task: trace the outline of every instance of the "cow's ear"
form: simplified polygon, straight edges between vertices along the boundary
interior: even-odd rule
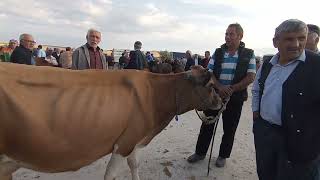
[[[199,66],[195,66],[190,70],[192,71],[187,71],[186,75],[186,79],[190,80],[194,85],[200,86],[204,86],[208,83],[212,76],[212,73],[208,71],[209,70],[203,68]]]
[[[186,79],[187,79],[192,82],[192,84],[196,85],[197,86],[205,86],[210,79],[211,78],[207,79],[209,77],[204,74],[198,75],[200,74],[195,74],[190,71],[188,71],[186,75]]]
[[[213,75],[213,73],[209,71],[208,70],[207,68],[206,71],[204,74],[204,79],[203,86],[206,86],[211,79]]]
[[[191,72],[193,71],[187,71],[185,75],[185,78],[190,81],[193,82],[191,83],[196,85],[197,83],[197,77]]]
[[[212,77],[212,73],[210,72],[206,69],[201,69],[201,73],[199,73],[199,75],[194,77],[197,79],[196,82],[197,80],[196,84],[202,86],[206,86]]]

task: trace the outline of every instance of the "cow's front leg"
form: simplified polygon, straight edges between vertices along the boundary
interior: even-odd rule
[[[17,169],[21,168],[20,167],[16,162],[5,156],[1,155],[0,158],[0,180],[12,180],[12,173],[14,173]]]
[[[118,145],[116,145],[115,144],[114,149],[108,164],[107,167],[106,172],[104,176],[104,180],[114,180],[117,174],[117,170],[119,170],[120,166],[125,162],[126,158],[117,153],[118,147]]]
[[[127,162],[131,171],[132,176],[132,180],[140,180],[138,170],[139,166],[139,162],[137,158],[137,149],[135,148],[128,157],[127,160]]]

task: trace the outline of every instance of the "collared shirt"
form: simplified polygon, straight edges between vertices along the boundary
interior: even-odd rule
[[[273,66],[265,82],[265,86],[261,100],[260,115],[264,120],[268,121],[272,124],[282,125],[281,117],[282,107],[282,88],[283,84],[296,67],[300,62],[304,62],[306,58],[305,50],[301,55],[287,64],[285,65],[279,65],[279,53],[272,57],[270,62]],[[255,112],[259,111],[259,90],[260,90],[258,81],[261,76],[261,71],[262,67],[260,67],[257,73],[256,78],[253,84],[252,93],[252,111]]]
[[[46,55],[46,52],[42,49],[38,49],[37,53],[37,57],[41,57],[39,58],[44,57],[45,59]]]
[[[22,45],[19,45],[21,46],[15,48],[15,49],[12,53],[10,59],[11,62],[13,63],[26,64],[31,65],[31,62],[32,54],[31,50],[30,50],[26,48]]]
[[[227,52],[225,52],[223,62],[221,66],[221,72],[219,80],[220,83],[224,85],[231,85],[234,77],[238,61],[239,54],[238,56],[238,51],[237,50],[236,53],[233,55],[231,55]],[[250,60],[248,68],[247,73],[256,73],[256,64],[255,57],[254,53],[250,59]],[[210,60],[208,65],[209,71],[213,72],[215,59],[214,60],[214,55]]]
[[[90,62],[90,69],[103,69],[103,66],[102,61],[100,55],[100,48],[98,47],[94,50],[95,49],[87,44],[88,50],[89,50]]]

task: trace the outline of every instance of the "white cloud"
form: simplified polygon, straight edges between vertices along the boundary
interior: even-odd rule
[[[98,2],[106,4],[112,4],[112,1],[110,0],[98,0]]]
[[[246,10],[250,9],[250,5],[251,7],[261,2],[257,0],[223,0],[219,1],[209,0],[180,0],[182,3],[194,5],[202,5],[209,6],[222,5],[234,7],[239,8],[246,8]]]
[[[103,16],[106,12],[107,11],[107,7],[103,6],[100,5],[102,4],[95,4],[89,1],[82,1],[81,4],[81,10],[83,13],[87,13],[89,15],[93,17],[99,17]],[[105,3],[104,1],[103,3]]]
[[[316,0],[307,0],[302,3],[286,0],[270,0],[266,1],[252,0],[183,0],[173,1],[165,0],[161,1],[151,0],[147,1],[139,0],[134,1],[90,0],[67,1],[63,0],[23,0],[0,0],[0,22],[1,26],[0,31],[1,37],[0,41],[6,41],[17,36],[23,32],[33,33],[39,43],[75,46],[85,42],[85,35],[88,28],[96,28],[102,31],[102,48],[130,48],[135,40],[142,40],[145,49],[152,49],[182,51],[189,49],[196,53],[202,53],[206,50],[212,50],[224,43],[224,33],[229,23],[239,22],[244,28],[244,41],[248,47],[257,49],[259,53],[272,52],[272,37],[276,26],[286,19],[293,18],[301,19],[307,23],[320,24],[317,14],[320,1]]]
[[[164,29],[166,28],[171,29],[172,26],[175,25],[177,18],[178,17],[171,16],[167,13],[163,11],[162,11],[153,4],[151,3],[149,3],[145,5],[146,10],[145,11],[146,13],[139,16],[138,19],[138,23],[142,25],[142,26],[146,26],[150,28],[159,28]]]
[[[158,12],[160,13],[155,13],[151,14],[143,15],[139,17],[138,21],[141,25],[146,26],[157,28],[158,27],[167,27],[171,26],[172,27],[174,26],[177,19],[176,17],[168,15],[169,14]]]
[[[6,14],[2,13],[0,14],[0,18],[6,18],[8,16]]]

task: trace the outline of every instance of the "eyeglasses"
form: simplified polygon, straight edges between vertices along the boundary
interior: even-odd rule
[[[35,41],[27,40],[23,39],[23,41],[25,41],[29,43],[37,43]]]

